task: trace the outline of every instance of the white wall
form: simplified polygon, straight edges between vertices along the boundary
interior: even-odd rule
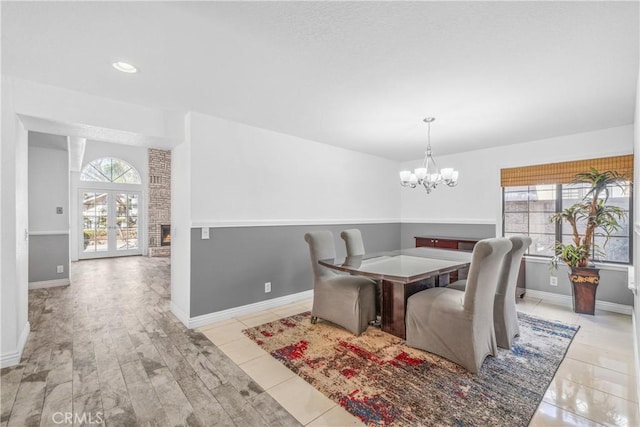
[[[319,222],[327,220],[341,220],[398,221],[400,214],[400,198],[397,179],[398,163],[393,161],[205,115],[192,113],[190,121],[191,149],[192,219],[197,224],[263,224],[300,221]]]
[[[2,130],[0,144],[0,169],[0,291],[4,296],[5,290],[5,285],[3,269],[3,265],[5,261],[3,255],[3,243],[5,240],[5,225],[3,221],[5,215],[2,213],[6,206],[5,197],[5,191],[7,190],[3,185],[3,177],[4,163],[2,163],[4,156],[2,147],[6,137],[9,137],[10,132],[6,131],[9,129],[13,130],[13,126],[8,125],[6,120],[11,120],[10,115],[5,113],[5,98],[10,99],[4,87],[5,82],[3,78],[0,83],[0,90],[2,99],[0,121]],[[5,347],[4,338],[0,337],[0,368],[4,366],[13,363],[13,361],[5,360]],[[6,321],[12,322],[4,313],[4,304],[0,303],[0,322],[4,323]],[[4,334],[4,327],[0,333]],[[6,240],[9,241],[8,237]]]
[[[171,155],[171,196],[172,200],[171,207],[171,285],[171,310],[185,325],[189,325],[190,311],[191,267],[191,197],[192,193],[191,182],[192,171],[191,162],[191,142],[190,127],[191,113],[186,118],[187,125],[185,142],[173,149]]]
[[[2,76],[2,138],[0,146],[2,153],[2,163],[0,169],[2,189],[1,187],[2,213],[0,227],[2,236],[0,243],[2,248],[0,285],[1,293],[1,313],[2,329],[0,335],[0,367],[8,366],[18,363],[29,332],[28,315],[28,242],[26,238],[28,227],[28,141],[27,132],[18,119],[14,106],[14,92],[13,81]]]
[[[399,221],[400,200],[396,178],[399,163],[372,156],[197,113],[188,113],[185,127],[186,133],[185,142],[172,150],[172,276],[171,281],[172,311],[187,324],[190,316],[191,273],[190,230],[192,226],[220,227],[242,225],[267,225],[355,221],[362,222]]]
[[[29,146],[29,232],[56,231],[67,231],[69,227],[69,197],[68,152],[61,150]],[[56,214],[56,207],[63,207],[63,214]]]
[[[437,157],[437,141],[433,141],[438,167],[453,167],[460,171],[459,185],[455,188],[439,187],[428,196],[423,189],[411,189],[403,188],[401,192],[403,222],[492,223],[499,224],[501,198],[500,169],[503,168],[629,154],[633,152],[633,126],[629,125],[579,134],[575,134],[524,143],[473,151],[446,156]],[[421,164],[422,159],[402,164],[402,169],[414,169]]]

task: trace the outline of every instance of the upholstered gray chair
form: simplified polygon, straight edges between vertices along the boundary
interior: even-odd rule
[[[336,256],[333,235],[330,231],[316,231],[305,234],[305,241],[309,244],[311,262],[314,278],[314,295],[311,320],[313,324],[320,318],[337,324],[358,335],[365,331],[370,321],[375,319],[375,282],[365,277],[340,274],[317,263],[320,259],[335,259]]]
[[[364,244],[361,232],[359,229],[348,229],[341,232],[340,235],[345,242],[347,257],[352,259],[356,259],[365,255],[365,251]],[[376,325],[379,325],[379,318],[381,315],[381,308],[382,304],[381,299],[381,284],[377,281],[375,281],[375,297]]]
[[[347,256],[349,257],[356,256],[361,256],[365,254],[364,245],[362,235],[359,229],[349,229],[341,232],[340,234],[341,238],[345,241]]]
[[[504,258],[513,244],[506,238],[480,240],[474,247],[465,293],[444,287],[427,289],[419,292],[408,298],[406,313],[406,341],[407,345],[434,353],[450,360],[464,367],[472,373],[477,373],[486,356],[496,355],[497,349],[493,323],[493,305],[497,284]]]
[[[512,242],[512,247],[505,257],[499,278],[494,301],[494,311],[493,316],[497,345],[502,348],[511,349],[514,337],[519,336],[519,327],[517,317],[515,298],[515,289],[517,285],[518,276],[522,258],[527,249],[532,244],[532,239],[527,236],[513,236],[508,239]],[[450,285],[451,289],[465,290],[466,280],[460,280]]]

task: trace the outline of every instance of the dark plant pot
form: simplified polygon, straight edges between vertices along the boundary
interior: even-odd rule
[[[596,292],[599,281],[599,269],[595,268],[571,267],[571,271],[569,274],[569,279],[572,284],[573,304],[574,311],[577,313],[594,315],[595,309]]]

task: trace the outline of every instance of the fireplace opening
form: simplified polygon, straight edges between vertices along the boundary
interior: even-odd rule
[[[171,230],[170,232],[171,226],[169,225],[161,225],[161,246],[170,246],[171,242]]]

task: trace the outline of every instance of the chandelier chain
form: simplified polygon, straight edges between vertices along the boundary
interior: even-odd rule
[[[439,185],[437,184],[443,183],[450,187],[457,186],[459,172],[451,168],[445,168],[438,170],[437,166],[432,154],[430,135],[431,123],[436,119],[432,117],[428,117],[423,120],[427,125],[427,148],[422,168],[415,169],[413,173],[410,171],[400,171],[401,186],[412,188],[422,185],[428,194]]]

